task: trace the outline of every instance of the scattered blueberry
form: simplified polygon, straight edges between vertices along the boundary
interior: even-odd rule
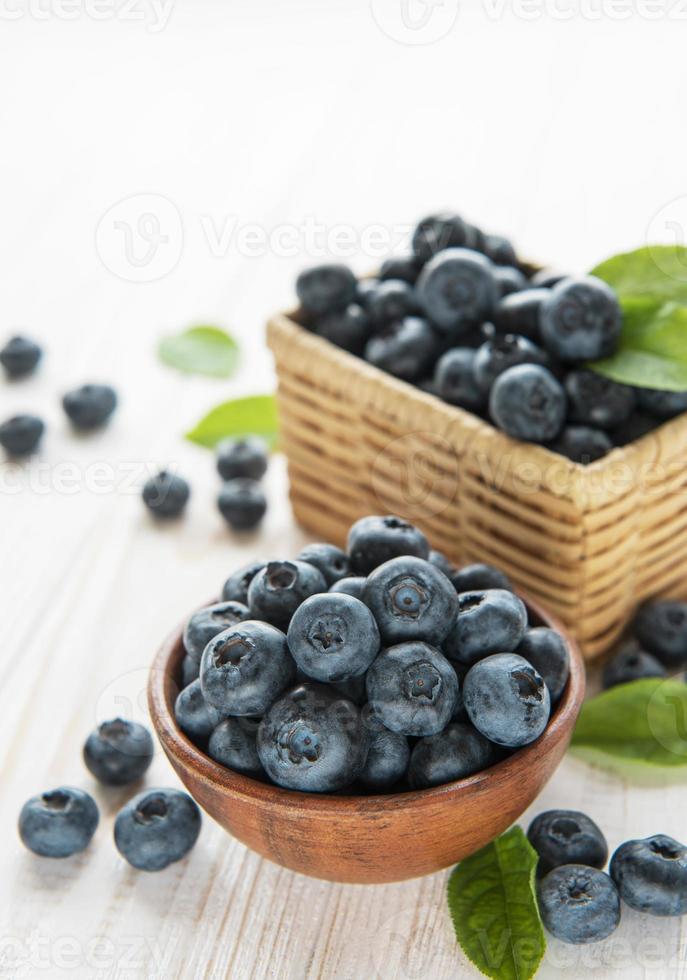
[[[86,431],[98,428],[104,425],[113,413],[117,404],[117,397],[113,388],[107,385],[97,384],[88,384],[64,394],[62,401],[65,412],[75,428]]]
[[[409,640],[422,640],[434,646],[439,646],[455,623],[458,607],[458,600],[455,590],[447,576],[427,560],[411,556],[402,556],[385,562],[370,573],[363,589],[363,600],[369,608],[377,623],[383,642],[388,645],[400,643]]]
[[[613,448],[613,442],[607,433],[600,429],[596,429],[588,426],[575,426],[571,425],[565,427],[551,448],[574,462],[587,465],[607,455]]]
[[[523,602],[513,592],[503,589],[486,589],[458,594],[458,615],[444,643],[444,649],[450,659],[469,667],[487,655],[515,651],[523,638],[527,624],[527,611]]]
[[[142,499],[147,508],[157,517],[165,519],[179,517],[184,510],[190,497],[190,487],[186,480],[179,475],[162,470],[155,476],[147,480],[142,490]]]
[[[309,563],[318,569],[322,574],[328,587],[349,575],[350,569],[348,557],[344,551],[333,545],[325,543],[314,543],[305,546],[297,556],[298,560]]]
[[[666,600],[647,602],[641,607],[632,624],[632,631],[643,649],[652,654],[668,669],[679,669],[687,663],[687,602]]]
[[[474,412],[481,412],[486,404],[485,394],[477,383],[474,370],[475,366],[476,350],[466,347],[457,347],[449,350],[440,357],[435,367],[434,384],[436,394],[446,402]]]
[[[538,903],[544,926],[554,937],[566,943],[581,944],[597,942],[608,937],[618,926],[620,919],[620,902],[617,889],[612,880],[603,872],[595,868],[579,864],[570,864],[555,868],[538,883]]]
[[[88,736],[83,749],[84,762],[91,773],[101,782],[108,785],[126,785],[134,782],[141,778],[150,766],[154,752],[153,740],[147,728],[139,723],[117,718],[101,724]]]
[[[386,728],[397,733],[415,736],[433,735],[443,730],[453,713],[458,695],[458,681],[454,669],[439,650],[423,642],[411,641],[382,650],[368,671],[366,679],[368,698],[372,710]]]
[[[333,311],[321,317],[316,321],[315,328],[317,335],[345,350],[358,356],[362,355],[370,335],[370,327],[368,313],[358,303],[351,303],[343,309]]]
[[[591,426],[599,429],[612,430],[626,422],[634,411],[637,400],[635,390],[629,386],[617,383],[593,371],[581,369],[571,371],[567,374],[564,384],[568,400],[570,420],[577,424]]]
[[[406,773],[410,756],[410,749],[407,738],[403,735],[381,728],[370,736],[370,742],[366,762],[359,776],[360,782],[370,789],[378,791],[388,789],[398,783]]]
[[[552,288],[540,311],[540,328],[542,340],[546,348],[561,361],[587,361],[606,357],[614,352],[620,336],[622,317],[617,295],[606,283],[592,276],[563,279]]]
[[[613,855],[610,865],[610,874],[617,887],[623,901],[637,911],[659,916],[681,916],[687,913],[687,847],[667,835],[657,835],[641,840],[631,840],[620,845]]]
[[[636,644],[631,642],[626,645],[604,666],[603,675],[603,687],[607,689],[619,685],[646,678],[658,678],[667,676],[666,668],[652,655],[638,648]]]
[[[219,723],[210,736],[208,744],[208,755],[215,761],[228,768],[252,777],[261,777],[264,771],[257,752],[257,734],[258,724],[255,719],[240,717],[228,717]]]
[[[216,635],[230,627],[234,626],[251,618],[250,612],[247,606],[239,602],[231,600],[214,604],[200,609],[189,618],[184,629],[183,640],[185,651],[193,660],[199,663],[206,646]]]
[[[220,513],[230,527],[236,531],[244,531],[253,530],[263,518],[267,509],[267,501],[263,490],[256,480],[245,478],[235,478],[224,483],[218,495],[217,502]]]
[[[248,597],[248,589],[252,580],[258,572],[262,570],[267,564],[266,560],[257,560],[249,563],[230,575],[225,582],[222,591],[222,599],[226,601],[235,601],[246,604]]]
[[[566,395],[561,385],[547,368],[534,364],[522,364],[510,368],[498,376],[491,389],[489,406],[491,415],[496,424],[511,437],[529,442],[548,442],[556,438],[563,426],[566,412]]]
[[[687,391],[679,392],[643,388],[637,390],[637,395],[639,406],[643,411],[661,420],[668,419],[687,411]]]
[[[403,280],[386,279],[378,284],[375,290],[370,293],[367,299],[367,310],[373,324],[379,326],[403,319],[419,312],[418,303],[414,288],[407,282]]]
[[[379,565],[393,558],[408,555],[427,559],[429,554],[429,544],[424,534],[412,524],[399,517],[389,516],[370,516],[362,518],[353,524],[349,531],[347,547],[352,570],[359,575],[366,575]]]
[[[468,244],[470,237],[470,230],[468,225],[456,214],[449,212],[441,212],[422,219],[418,224],[413,234],[412,243],[413,252],[420,262],[425,262],[438,252],[448,248],[460,247]]]
[[[368,362],[394,376],[407,381],[420,380],[433,365],[438,353],[438,343],[436,335],[427,320],[416,316],[408,316],[402,320],[391,323],[370,339],[365,348],[364,357]]]
[[[117,848],[127,862],[137,869],[147,871],[159,871],[182,858],[195,846],[201,827],[201,815],[198,807],[188,794],[175,789],[147,789],[129,801],[117,815],[114,827],[114,838]]]
[[[350,303],[354,301],[357,290],[356,280],[350,269],[340,264],[323,264],[300,273],[296,282],[296,291],[302,307],[309,313],[321,315],[344,309]]]
[[[206,701],[201,688],[200,679],[196,679],[183,689],[176,698],[174,710],[176,720],[182,730],[190,737],[194,739],[206,739],[223,718],[223,713],[218,711]]]
[[[329,589],[329,593],[343,593],[362,600],[362,592],[366,579],[364,576],[347,576],[332,584]]]
[[[570,657],[567,645],[561,634],[554,630],[546,627],[535,627],[526,631],[521,642],[516,650],[517,654],[527,660],[543,678],[549,690],[552,704],[557,702],[563,692],[569,676]]]
[[[540,339],[539,323],[540,319],[540,309],[544,300],[548,298],[549,290],[541,288],[529,288],[505,296],[497,303],[493,316],[494,325],[501,333],[522,335],[536,342]]]
[[[31,415],[19,415],[10,418],[0,425],[0,444],[10,456],[19,457],[31,454],[37,447],[42,437],[45,427],[41,419]]]
[[[457,593],[480,591],[492,589],[501,589],[512,591],[512,585],[505,573],[491,565],[483,563],[474,563],[455,570],[451,576],[451,580]]]
[[[482,392],[488,393],[497,377],[509,368],[521,364],[529,363],[534,364],[545,364],[547,360],[546,353],[525,337],[513,334],[507,334],[486,341],[476,352],[473,366],[475,381]]]
[[[365,672],[376,657],[380,646],[380,632],[370,609],[360,600],[342,593],[325,593],[312,596],[305,600],[295,612],[289,626],[287,635],[288,647],[298,667],[310,678],[324,682],[342,681]]]
[[[420,274],[416,287],[421,305],[431,322],[439,329],[457,335],[469,328],[490,319],[497,300],[497,288],[490,261],[476,252],[461,248],[452,248],[439,253],[429,260]]]
[[[490,767],[503,757],[502,751],[468,723],[455,722],[450,724],[438,734],[420,739],[413,748],[408,773],[410,786],[414,789],[422,789],[464,778],[472,774]]]
[[[531,743],[541,735],[547,724],[550,712],[550,695],[541,675],[523,658],[515,654],[503,653],[489,656],[479,662],[468,671],[463,684],[463,696],[465,707],[471,722],[482,734],[497,744],[515,748]]]
[[[222,479],[227,481],[239,478],[247,478],[253,480],[260,480],[266,472],[268,463],[267,454],[264,442],[256,437],[247,437],[242,439],[229,439],[221,441],[217,448],[216,464],[218,472]]]
[[[271,561],[253,577],[248,590],[248,603],[252,616],[285,630],[298,606],[309,596],[326,591],[327,587],[322,573],[310,563],[297,560],[291,561]]]
[[[0,351],[0,361],[8,377],[14,379],[24,377],[32,373],[40,361],[42,354],[40,346],[28,338],[20,336],[13,336]]]
[[[99,811],[93,798],[82,790],[71,787],[62,787],[31,798],[24,805],[20,813],[18,827],[21,840],[28,849],[41,856],[57,858],[63,858],[82,851],[89,845],[99,822]]]
[[[608,847],[605,837],[596,823],[583,813],[571,810],[550,810],[539,814],[530,824],[527,834],[528,840],[539,856],[537,873],[541,877],[556,867],[572,864],[579,864],[602,869],[608,859]]]

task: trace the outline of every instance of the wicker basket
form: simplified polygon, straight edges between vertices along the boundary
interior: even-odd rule
[[[395,513],[419,524],[434,545],[456,562],[491,561],[567,623],[588,659],[605,652],[620,635],[638,602],[653,595],[687,597],[687,414],[669,422],[648,435],[588,466],[580,466],[539,446],[515,442],[480,419],[383,372],[306,331],[287,315],[277,315],[268,324],[268,340],[276,360],[282,447],[288,459],[291,498],[296,520],[319,537],[342,544],[352,521],[370,513]]]

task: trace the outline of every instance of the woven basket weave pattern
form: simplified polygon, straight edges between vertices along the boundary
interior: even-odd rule
[[[296,520],[319,537],[342,544],[352,521],[371,513],[395,513],[419,524],[434,545],[456,562],[492,561],[569,625],[588,659],[605,652],[621,634],[639,601],[651,595],[687,596],[687,415],[675,419],[628,447],[618,449],[586,468],[535,445],[515,442],[482,420],[396,379],[306,331],[286,315],[277,315],[268,324],[268,340],[276,361],[282,447],[288,459],[291,498]]]

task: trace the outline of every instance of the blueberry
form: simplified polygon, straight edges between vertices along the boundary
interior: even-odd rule
[[[524,336],[535,341],[539,340],[539,332],[540,310],[543,301],[548,298],[549,291],[541,288],[534,289],[528,288],[502,297],[496,306],[493,315],[493,322],[497,329],[504,333],[513,333]]]
[[[30,415],[19,415],[10,418],[0,425],[0,444],[6,451],[8,455],[17,457],[29,455],[36,449],[44,432],[45,426],[40,418]]]
[[[97,384],[88,384],[64,394],[62,401],[63,407],[74,427],[80,430],[91,430],[103,426],[114,412],[117,404],[117,397],[113,388],[107,385]]]
[[[677,392],[673,391],[655,390],[647,388],[636,388],[639,407],[648,414],[662,420],[671,418],[687,411],[687,391]]]
[[[555,269],[543,268],[535,272],[531,277],[530,281],[533,287],[549,290],[562,281],[570,278],[568,274]]]
[[[402,255],[400,256],[392,256],[384,260],[381,265],[379,273],[379,277],[382,281],[389,280],[402,280],[414,286],[421,267],[421,262],[413,255]]]
[[[321,264],[320,265],[301,272],[296,281],[296,291],[302,307],[309,313],[320,315],[344,309],[349,303],[353,302],[356,295],[357,285],[355,277],[349,268],[341,264]]]
[[[215,761],[228,768],[252,777],[259,777],[265,774],[257,752],[257,734],[258,722],[251,718],[228,717],[219,723],[210,736],[208,744],[208,755]]]
[[[387,561],[370,573],[363,589],[363,600],[371,611],[378,625],[383,642],[388,645],[411,640],[421,640],[438,647],[456,622],[458,599],[450,580],[434,565],[427,560],[411,556],[403,556]]]
[[[206,739],[223,718],[223,713],[218,711],[206,701],[201,688],[200,679],[196,679],[183,689],[176,698],[174,710],[176,720],[182,730],[192,739]]]
[[[606,283],[594,277],[589,276],[582,278],[568,278],[557,283],[541,306],[540,315],[540,330],[544,346],[561,361],[587,361],[610,356],[615,350],[620,336],[622,317],[616,294]]]
[[[294,614],[288,629],[287,638],[289,649],[298,667],[310,678],[324,682],[342,681],[365,672],[377,655],[380,645],[379,630],[371,612],[361,600],[341,593],[325,593],[309,597],[301,604]]]
[[[294,612],[305,599],[314,594],[326,592],[326,582],[321,572],[309,563],[297,560],[293,561],[271,561],[253,577],[248,590],[248,603],[252,616],[285,630]]]
[[[531,664],[516,654],[503,653],[489,656],[479,662],[468,671],[463,684],[463,696],[466,710],[472,724],[490,740],[500,745],[516,748],[534,742],[546,728],[550,712],[550,695],[544,680]]]
[[[449,658],[470,667],[487,655],[515,651],[523,638],[527,625],[527,611],[523,602],[513,593],[505,589],[487,589],[458,594],[458,615],[444,643],[444,649]]]
[[[27,338],[20,336],[13,336],[0,351],[0,361],[8,377],[13,379],[23,377],[32,373],[41,359],[42,351],[39,345]]]
[[[165,519],[178,517],[184,511],[190,496],[190,487],[187,481],[177,474],[162,470],[156,475],[147,480],[142,490],[142,499],[147,508],[157,517]]]
[[[438,734],[420,739],[413,748],[408,773],[411,789],[423,789],[461,779],[487,768],[499,761],[503,756],[503,751],[487,739],[470,724],[457,722],[449,724],[443,731]]]
[[[517,268],[513,266],[503,265],[496,265],[493,271],[493,273],[497,288],[498,296],[502,298],[526,289],[528,284],[527,280],[523,273]]]
[[[383,649],[368,671],[366,681],[368,699],[372,710],[384,726],[392,731],[411,736],[428,736],[441,732],[451,718],[457,701],[459,687],[456,672],[440,651],[423,642],[413,641]]]
[[[378,278],[371,277],[360,279],[357,284],[355,301],[366,311],[367,311],[369,297],[373,294],[380,282]]]
[[[474,563],[455,570],[451,576],[451,580],[457,593],[480,591],[494,589],[513,590],[512,584],[504,572],[494,566],[483,563]]]
[[[83,749],[84,762],[91,773],[101,782],[108,785],[124,785],[135,782],[142,777],[149,767],[153,757],[154,749],[152,737],[146,727],[141,724],[117,718],[101,724],[88,736]]]
[[[571,425],[564,427],[556,441],[549,446],[552,450],[568,458],[572,461],[583,465],[587,465],[607,455],[613,448],[613,443],[609,435],[602,430],[586,426],[575,426]]]
[[[539,876],[545,875],[554,868],[570,864],[580,864],[600,869],[604,867],[608,856],[608,847],[605,837],[596,823],[583,813],[577,811],[555,809],[540,813],[530,824],[527,834],[528,840],[539,856],[537,871]]]
[[[547,368],[534,364],[521,364],[508,369],[498,376],[491,389],[489,405],[491,415],[496,425],[513,438],[533,442],[548,442],[556,438],[562,428],[566,413],[566,397],[563,388]]]
[[[250,620],[223,631],[211,640],[206,648],[201,661],[200,682],[204,699],[223,715],[262,715],[295,679],[295,665],[289,654],[284,633],[267,623]]]
[[[632,631],[643,649],[652,654],[668,669],[681,669],[687,662],[687,602],[666,600],[647,602],[641,607],[633,622]]]
[[[368,362],[394,376],[409,381],[415,381],[424,376],[433,366],[438,354],[438,343],[436,335],[427,321],[419,317],[409,316],[388,326],[377,335],[372,337],[365,347],[364,356]]]
[[[373,323],[379,326],[401,320],[419,312],[417,298],[413,286],[403,280],[385,279],[367,297],[367,310]]]
[[[435,549],[431,549],[427,560],[437,568],[445,575],[450,578],[453,574],[455,570],[454,565],[444,553]]]
[[[441,330],[456,334],[463,332],[468,328],[490,319],[497,301],[497,288],[490,261],[483,256],[467,249],[456,248],[441,252],[428,262],[418,278],[417,289],[419,300],[426,314],[435,326]]]
[[[413,252],[420,262],[425,262],[438,252],[448,248],[464,246],[468,243],[471,237],[470,227],[456,213],[442,212],[427,216],[419,222],[413,234],[412,241]]]
[[[264,475],[267,469],[268,461],[266,448],[264,442],[258,437],[247,437],[240,439],[227,439],[220,442],[217,448],[216,464],[218,472],[222,479],[226,481],[238,478],[247,478],[253,480],[260,480]]]
[[[631,642],[622,647],[605,666],[603,672],[603,687],[607,689],[619,685],[646,678],[658,678],[667,676],[667,672],[664,666],[652,655],[641,649]]]
[[[217,498],[218,509],[229,526],[236,531],[247,531],[252,530],[262,521],[267,509],[267,501],[263,490],[256,480],[245,478],[235,478],[224,483]]]
[[[329,593],[341,593],[349,595],[359,599],[362,599],[362,592],[366,579],[362,576],[347,576],[332,584],[329,589]]]
[[[545,627],[536,627],[527,630],[516,652],[530,663],[543,678],[549,690],[552,704],[557,702],[563,692],[569,676],[570,657],[568,647],[563,637],[555,630]]]
[[[230,575],[225,582],[222,591],[222,599],[226,601],[232,600],[246,604],[248,596],[248,589],[252,580],[258,572],[262,570],[267,564],[266,560],[255,560],[242,567]]]
[[[19,818],[18,827],[21,840],[28,849],[41,856],[59,858],[67,857],[84,850],[91,841],[99,821],[99,811],[93,798],[82,790],[71,787],[62,787],[31,798],[23,805]]]
[[[616,446],[624,446],[637,440],[643,437],[657,428],[659,424],[658,420],[648,415],[638,412],[634,412],[625,423],[612,430],[611,435]]]
[[[231,600],[214,604],[200,609],[189,618],[184,629],[183,640],[185,651],[192,659],[199,663],[206,646],[216,635],[230,627],[250,619],[251,615],[247,606],[239,602]]]
[[[195,845],[201,829],[201,815],[197,804],[185,793],[176,789],[147,789],[129,801],[117,815],[114,827],[114,838],[117,849],[130,865],[143,871],[158,871],[183,858]]]
[[[660,834],[640,840],[631,840],[620,845],[613,855],[610,865],[610,874],[618,889],[622,900],[632,908],[638,911],[660,916],[681,916],[687,913],[687,848],[669,836]]]
[[[257,743],[260,760],[269,777],[277,784],[288,789],[310,792],[335,792],[351,784],[361,773],[369,747],[369,737],[358,708],[349,701],[318,685],[306,683],[298,686],[272,705],[259,726]]]
[[[410,750],[407,738],[403,735],[382,728],[370,735],[370,743],[366,761],[359,777],[360,782],[371,790],[386,790],[398,783],[406,773],[410,756]]]
[[[352,569],[357,575],[366,575],[379,565],[393,558],[408,555],[426,559],[429,555],[429,544],[424,534],[415,526],[399,517],[389,516],[370,516],[362,518],[353,524],[349,530],[347,546]]]
[[[330,586],[349,575],[350,570],[349,561],[346,553],[336,546],[325,543],[312,543],[304,547],[296,558],[301,561],[311,564],[321,572],[327,585]]]
[[[491,261],[500,266],[507,267],[515,267],[518,261],[515,249],[510,240],[500,235],[488,234],[485,240],[484,253]]]
[[[182,661],[182,680],[181,685],[182,689],[187,687],[195,680],[199,678],[199,673],[200,665],[198,661],[186,654]]]
[[[564,381],[564,385],[568,399],[569,417],[572,422],[605,430],[614,429],[627,421],[633,412],[637,401],[635,391],[632,387],[615,382],[595,372],[581,369],[570,371]]]
[[[547,360],[546,353],[525,337],[512,334],[508,334],[488,340],[476,351],[473,368],[475,380],[478,386],[485,394],[489,392],[496,378],[509,368],[519,364],[546,364]]]
[[[474,371],[476,354],[476,350],[465,347],[457,347],[449,350],[440,357],[435,368],[434,385],[437,396],[449,403],[474,412],[481,412],[487,403],[484,393],[477,384]]]
[[[371,332],[368,313],[358,303],[350,303],[342,310],[335,310],[317,319],[315,326],[315,331],[318,336],[343,349],[358,356],[362,355]]]
[[[580,864],[570,864],[555,868],[540,881],[538,887],[538,899],[540,912],[544,926],[556,938],[566,943],[581,944],[597,942],[609,936],[618,926],[620,919],[620,902],[617,889],[612,880],[602,871]]]

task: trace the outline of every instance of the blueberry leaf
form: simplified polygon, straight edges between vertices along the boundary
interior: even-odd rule
[[[212,409],[195,427],[186,434],[186,438],[198,444],[211,448],[224,438],[238,438],[249,435],[257,435],[263,438],[268,445],[272,447],[276,444],[278,432],[278,423],[275,397],[271,395],[254,395],[226,401]]]
[[[520,827],[515,826],[457,866],[449,876],[447,897],[449,909],[458,942],[469,959],[483,974],[496,980],[527,980],[535,974],[545,951],[546,944],[536,898],[535,879],[537,856]]]
[[[165,363],[186,373],[201,374],[216,377],[230,377],[236,369],[239,357],[239,348],[237,342],[223,330],[214,326],[196,326],[176,335],[166,337],[161,340],[158,347],[159,358]]]
[[[622,301],[629,297],[650,299],[655,303],[674,302],[680,305],[687,305],[687,248],[682,246],[650,245],[625,253],[621,253],[599,264],[590,273],[603,280],[614,289]]]
[[[668,770],[687,766],[687,684],[679,681],[653,678],[640,680],[617,686],[586,702],[580,713],[571,743],[572,750],[609,768],[618,769],[625,774],[648,767],[661,767]]]

